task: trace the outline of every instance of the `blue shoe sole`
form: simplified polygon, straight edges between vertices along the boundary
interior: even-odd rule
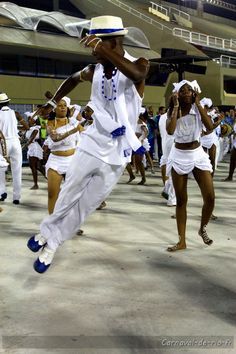
[[[36,240],[34,239],[35,235],[33,236],[29,239],[27,243],[27,247],[33,252],[35,253],[39,251],[44,245],[39,245],[38,241],[34,241]]]
[[[47,270],[50,266],[52,264],[46,265],[45,264],[40,262],[39,257],[34,263],[34,265],[33,266],[35,271],[41,274],[47,271]]]
[[[5,201],[5,200],[7,197],[7,193],[3,193],[1,196],[0,201]]]

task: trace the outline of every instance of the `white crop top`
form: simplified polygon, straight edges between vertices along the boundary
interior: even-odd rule
[[[78,137],[77,133],[75,133],[67,137],[60,141],[56,142],[53,141],[49,135],[48,137],[44,143],[44,145],[47,145],[50,150],[53,151],[64,151],[76,148],[77,144]],[[71,130],[79,124],[78,120],[70,119],[68,124],[65,125],[58,128],[56,128],[56,132],[60,134],[63,134]]]
[[[190,114],[188,114],[177,119],[177,122],[175,132],[174,131],[175,142],[182,143],[187,143],[195,141],[200,141],[201,134],[203,125],[201,119],[200,114],[198,110],[195,106],[196,105],[192,105],[192,107],[189,113]]]
[[[36,141],[35,140],[39,139],[40,126],[36,125],[31,127],[30,128],[26,133],[25,135],[27,139],[30,139],[31,135],[32,135],[33,131],[37,130],[37,133],[35,137],[32,142],[32,143]]]

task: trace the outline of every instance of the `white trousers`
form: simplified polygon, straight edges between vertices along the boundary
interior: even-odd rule
[[[40,226],[40,232],[47,240],[48,245],[52,250],[56,250],[58,246],[68,239],[72,238],[85,220],[106,198],[110,193],[124,171],[125,166],[110,165],[78,148],[74,155],[67,172],[65,181],[62,187],[53,212],[54,213],[44,219]]]
[[[21,194],[22,171],[22,151],[19,139],[17,138],[14,138],[10,139],[6,139],[7,154],[10,160],[11,169],[12,173],[13,185],[13,200],[20,200]],[[6,192],[5,175],[5,171],[0,171],[0,195]]]

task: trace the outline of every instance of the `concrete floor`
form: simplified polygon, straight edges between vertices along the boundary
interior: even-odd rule
[[[28,168],[24,168],[23,181],[22,202],[20,206],[16,206],[11,203],[11,188],[9,183],[9,198],[1,205],[4,209],[0,215],[1,225],[0,250],[1,262],[0,273],[1,277],[0,298],[0,353],[34,354],[49,353],[78,354],[169,353],[236,353],[236,342],[227,348],[221,347],[219,342],[215,348],[205,347],[203,340],[215,340],[213,336],[228,337],[236,335],[236,286],[235,281],[236,227],[236,195],[235,182],[224,183],[219,181],[227,175],[228,163],[221,163],[215,177],[216,203],[215,213],[219,219],[210,223],[208,228],[209,234],[214,240],[214,244],[209,247],[203,244],[197,233],[199,225],[202,204],[198,188],[193,180],[189,180],[189,195],[187,237],[188,250],[171,254],[166,251],[167,246],[177,241],[176,221],[170,218],[175,209],[167,207],[164,199],[160,197],[162,186],[159,168],[155,176],[148,175],[147,186],[137,186],[138,177],[131,185],[127,185],[128,175],[124,175],[107,201],[107,209],[92,214],[83,227],[85,235],[66,242],[58,251],[53,264],[46,274],[40,275],[33,270],[32,265],[36,256],[26,248],[26,241],[32,233],[38,231],[38,225],[47,211],[47,192],[46,181],[40,177],[40,190],[31,191],[32,179]],[[199,347],[191,348],[190,341],[194,335]],[[188,341],[184,347],[168,340],[177,341],[181,339]]]

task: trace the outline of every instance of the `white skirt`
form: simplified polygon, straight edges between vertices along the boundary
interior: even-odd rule
[[[38,142],[35,142],[31,143],[28,147],[27,158],[32,157],[36,157],[41,160],[43,159],[43,150],[41,146],[40,146]]]
[[[212,172],[212,166],[208,154],[204,151],[202,146],[192,150],[185,150],[177,149],[173,144],[167,163],[167,175],[171,175],[172,167],[178,175],[188,174],[192,172],[194,168],[198,168],[198,169],[207,171]]]
[[[202,136],[201,139],[201,145],[207,149],[210,149],[214,143],[215,146],[216,145],[217,145],[218,138],[217,137],[215,133],[216,132],[213,132],[207,135]]]
[[[74,155],[66,156],[61,156],[53,155],[51,152],[48,159],[48,160],[45,166],[46,172],[46,177],[48,173],[49,168],[55,171],[59,174],[62,175],[66,174],[67,171],[72,159]]]

